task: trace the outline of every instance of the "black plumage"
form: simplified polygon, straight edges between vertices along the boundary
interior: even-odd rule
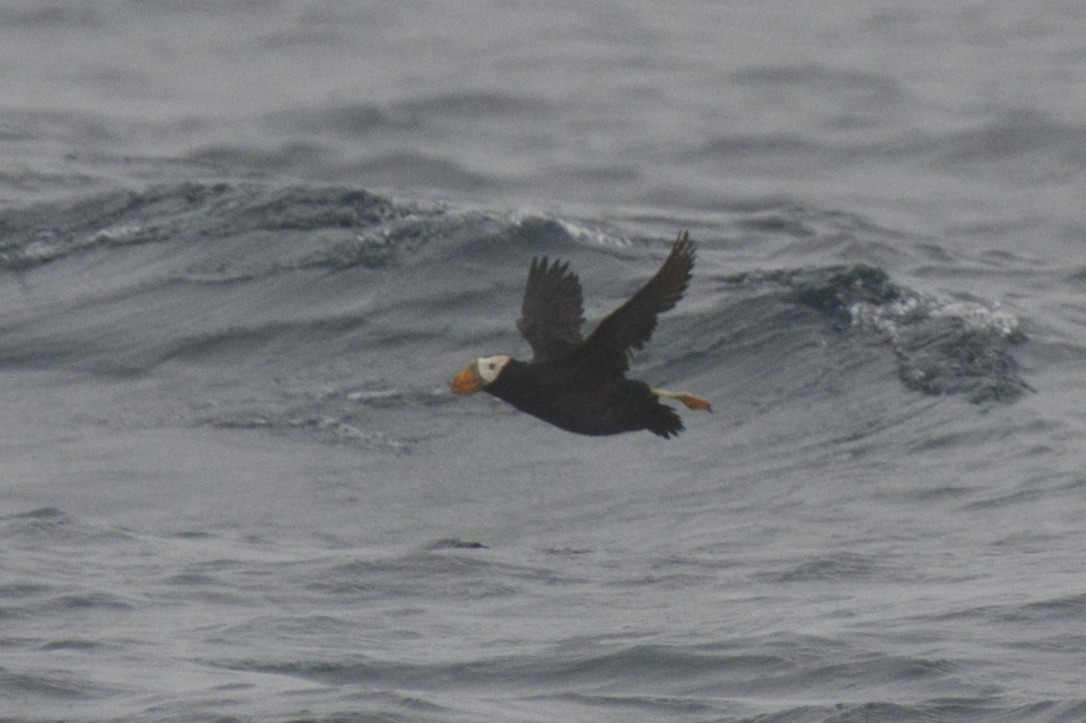
[[[534,352],[532,362],[523,362],[503,356],[485,357],[469,364],[454,381],[453,390],[462,394],[483,390],[530,414],[570,432],[589,435],[607,435],[644,429],[666,438],[676,435],[685,427],[674,409],[659,402],[660,397],[677,399],[690,408],[709,410],[709,403],[692,395],[651,388],[647,383],[625,378],[631,355],[647,343],[655,327],[658,314],[673,308],[682,296],[690,279],[695,256],[695,246],[684,231],[678,236],[661,268],[634,296],[602,320],[587,339],[582,339],[583,301],[579,279],[566,262],[548,262],[547,257],[532,259],[517,327]]]

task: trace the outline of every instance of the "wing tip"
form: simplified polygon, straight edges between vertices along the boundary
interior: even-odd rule
[[[547,255],[533,257],[529,269],[530,274],[538,274],[561,277],[566,275],[569,270],[570,261],[557,258],[552,261]]]
[[[696,253],[697,243],[690,239],[688,231],[684,229],[679,232],[676,239],[673,243],[672,248],[672,254],[678,255],[687,256],[693,259]]]

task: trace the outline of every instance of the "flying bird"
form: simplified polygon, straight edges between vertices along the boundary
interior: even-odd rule
[[[642,381],[625,378],[632,353],[646,345],[656,325],[657,315],[673,308],[685,292],[695,258],[695,245],[684,231],[679,234],[666,260],[654,276],[624,304],[602,319],[587,339],[582,339],[583,301],[580,281],[567,262],[534,257],[530,266],[517,328],[534,352],[530,363],[499,354],[474,359],[456,377],[451,390],[460,396],[484,391],[525,412],[567,431],[585,435],[602,436],[645,429],[665,438],[677,435],[685,428],[676,410],[658,401],[662,398],[678,400],[690,409],[712,411],[708,401],[688,393],[654,388]]]

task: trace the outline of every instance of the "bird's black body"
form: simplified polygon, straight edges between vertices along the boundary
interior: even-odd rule
[[[583,305],[580,281],[565,263],[536,258],[531,264],[517,327],[534,351],[531,363],[500,356],[482,358],[463,370],[453,386],[455,392],[465,394],[483,390],[540,419],[573,433],[600,436],[645,429],[665,438],[677,435],[685,427],[675,410],[659,402],[659,397],[676,398],[692,409],[710,410],[709,403],[692,395],[655,389],[643,382],[625,378],[631,354],[645,345],[655,328],[657,315],[674,307],[686,289],[694,261],[694,245],[685,232],[680,234],[659,271],[629,300],[603,319],[587,339],[582,339]],[[482,376],[482,364],[487,366],[487,377]]]
[[[518,409],[570,432],[594,436],[603,436],[646,429],[666,438],[678,434],[684,427],[678,414],[670,407],[660,403],[646,383],[617,376],[601,376],[582,372],[574,361],[567,358],[540,363],[526,363],[511,359],[496,380],[483,389]]]

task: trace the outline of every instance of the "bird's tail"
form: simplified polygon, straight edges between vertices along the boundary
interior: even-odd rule
[[[646,421],[646,428],[653,433],[666,439],[677,435],[685,429],[681,419],[674,409],[666,405],[654,403],[651,415]]]

